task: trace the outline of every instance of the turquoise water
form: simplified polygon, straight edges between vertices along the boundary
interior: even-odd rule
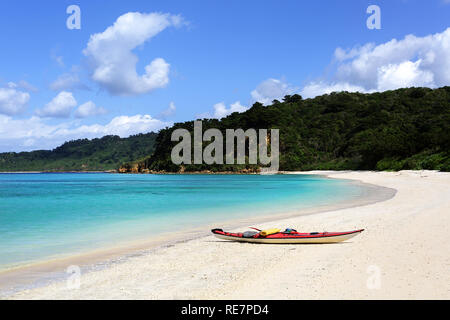
[[[0,174],[0,269],[65,254],[76,253],[117,244],[122,241],[143,238],[154,234],[239,218],[277,213],[335,203],[362,195],[362,187],[345,181],[321,178],[316,176],[292,175],[130,175],[108,174],[77,174],[65,173],[61,174]]]

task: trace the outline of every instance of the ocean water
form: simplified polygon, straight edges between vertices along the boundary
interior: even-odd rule
[[[185,229],[228,220],[274,214],[331,204],[359,197],[364,191],[362,186],[348,181],[330,179],[309,175],[128,175],[93,173],[0,174],[0,270],[23,264],[115,245],[128,240],[142,239],[157,234]]]

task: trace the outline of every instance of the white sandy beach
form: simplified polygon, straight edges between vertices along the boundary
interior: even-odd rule
[[[429,171],[403,171],[399,172],[325,172],[329,177],[352,179],[396,189],[396,195],[388,200],[368,205],[267,222],[255,227],[293,227],[300,231],[345,231],[362,228],[366,229],[362,234],[344,243],[318,245],[263,245],[226,242],[210,236],[175,244],[144,255],[133,257],[102,270],[82,274],[79,289],[68,288],[66,281],[56,282],[44,287],[19,292],[8,298],[15,299],[450,299],[450,173],[441,173]],[[237,230],[245,231],[245,226]]]

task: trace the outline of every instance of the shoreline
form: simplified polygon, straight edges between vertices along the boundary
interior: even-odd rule
[[[205,237],[210,235],[209,230],[219,225],[228,229],[245,228],[249,225],[265,223],[271,221],[310,215],[329,211],[361,206],[387,200],[395,196],[396,190],[351,180],[351,184],[361,185],[364,192],[363,196],[355,199],[347,199],[333,204],[310,207],[295,211],[281,211],[267,215],[229,220],[224,220],[181,231],[168,232],[152,236],[145,239],[126,241],[114,246],[87,250],[83,252],[57,256],[44,260],[33,261],[23,264],[0,269],[0,297],[31,288],[38,288],[63,279],[67,277],[65,270],[69,265],[79,265],[84,272],[89,272],[118,262],[122,262],[131,257],[143,255],[165,247]],[[332,179],[323,174],[318,175],[328,179]],[[287,174],[283,172],[279,174]]]
[[[23,291],[7,297],[9,299],[406,299],[448,299],[450,295],[448,268],[450,264],[450,243],[449,235],[441,230],[450,227],[450,199],[444,196],[450,193],[450,174],[432,171],[360,172],[313,171],[298,173],[326,175],[331,178],[358,180],[367,183],[397,190],[394,197],[387,200],[346,208],[325,210],[319,213],[281,218],[272,217],[269,221],[253,226],[261,228],[280,226],[298,227],[302,231],[339,231],[361,227],[367,230],[353,240],[333,245],[252,245],[217,240],[211,235],[184,241],[138,256],[130,257],[120,263],[108,265],[103,269],[81,274],[81,289],[67,289],[65,282],[60,281],[41,287]],[[380,278],[378,286],[370,287],[371,279],[375,276]]]
[[[108,170],[104,171],[0,171],[0,174],[34,174],[53,173],[57,174],[72,173],[118,173],[117,171],[113,170]]]

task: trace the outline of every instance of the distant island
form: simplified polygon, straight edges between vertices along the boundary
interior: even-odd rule
[[[343,92],[327,94],[311,99],[304,99],[299,95],[288,95],[281,101],[275,100],[268,107],[256,102],[249,110],[242,113],[234,113],[222,119],[203,119],[203,129],[216,128],[225,133],[225,129],[280,129],[280,170],[288,171],[301,170],[381,170],[426,169],[450,171],[450,86],[436,89],[422,88],[409,88],[368,94]],[[46,150],[16,153],[0,153],[0,171],[48,171],[52,172],[71,171],[114,171],[126,173],[224,172],[247,173],[260,171],[259,165],[205,165],[174,165],[170,157],[172,148],[177,143],[171,141],[171,133],[178,128],[184,128],[193,133],[193,121],[187,121],[161,130],[157,133],[146,133],[123,138],[111,136],[91,140],[85,139],[70,141],[51,151]]]
[[[130,161],[135,161],[146,156],[154,151],[154,146],[157,134],[152,132],[151,133],[134,135],[127,138],[122,138],[110,135],[99,139],[81,139],[67,142],[60,146],[52,150],[42,150],[16,153],[14,152],[0,153],[0,172],[30,172],[34,171],[55,172],[60,172],[77,171],[81,172],[100,171],[116,171],[122,163]]]

